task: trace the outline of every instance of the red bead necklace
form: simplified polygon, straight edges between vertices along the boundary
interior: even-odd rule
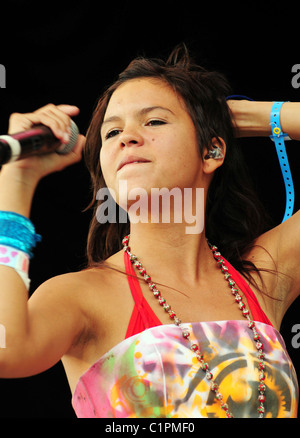
[[[204,357],[198,345],[190,340],[190,331],[186,328],[181,326],[181,321],[171,307],[162,296],[155,283],[151,279],[142,265],[135,255],[130,252],[129,241],[129,236],[126,236],[122,242],[124,251],[128,254],[131,262],[137,269],[153,294],[175,325],[181,328],[183,338],[189,342],[189,347],[195,354],[205,375],[206,379],[210,384],[210,388],[214,393],[215,397],[220,403],[221,408],[225,413],[226,417],[233,418],[228,406],[223,400],[223,395],[220,393],[218,384],[213,380],[213,374],[210,370],[207,362],[205,362]],[[248,327],[252,330],[255,346],[258,352],[259,363],[258,364],[259,376],[258,395],[258,413],[259,418],[263,418],[265,410],[264,404],[266,399],[265,397],[266,385],[264,384],[265,376],[265,370],[266,366],[264,361],[265,355],[260,337],[256,330],[255,322],[251,319],[249,311],[243,301],[236,284],[231,277],[225,262],[217,248],[217,247],[208,243],[214,257],[220,268],[239,307],[243,315],[249,322]]]

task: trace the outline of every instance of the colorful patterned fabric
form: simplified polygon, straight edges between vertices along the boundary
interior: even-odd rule
[[[78,417],[127,418],[193,418],[224,417],[224,413],[215,399],[199,363],[194,354],[189,348],[189,343],[181,336],[181,329],[172,324],[153,327],[126,339],[109,351],[92,366],[79,380],[71,402]],[[246,320],[182,324],[192,331],[191,339],[199,343],[211,370],[223,396],[223,400],[229,405],[229,409],[236,418],[258,418],[258,359],[251,331]],[[280,333],[271,326],[261,322],[256,322],[257,330],[261,337],[266,355],[266,410],[265,417],[283,417],[288,418],[297,416],[298,390],[296,374]]]

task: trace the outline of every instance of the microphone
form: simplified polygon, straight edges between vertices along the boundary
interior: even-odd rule
[[[0,135],[0,166],[7,163],[23,159],[31,156],[47,154],[53,152],[60,154],[67,154],[73,149],[77,141],[79,131],[77,126],[71,119],[71,131],[69,143],[63,144],[55,137],[50,128],[43,125],[34,125],[31,129],[11,135]]]

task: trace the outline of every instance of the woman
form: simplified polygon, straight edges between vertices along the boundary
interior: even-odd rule
[[[207,72],[191,63],[186,52],[180,59],[176,50],[167,62],[141,59],[134,60],[98,103],[87,136],[85,153],[94,188],[94,199],[100,199],[99,190],[106,186],[117,203],[128,212],[129,224],[112,223],[100,224],[96,214],[91,226],[88,243],[89,267],[85,270],[56,277],[42,284],[28,301],[23,279],[15,269],[0,264],[1,285],[1,322],[6,330],[6,348],[0,351],[0,377],[22,377],[41,372],[62,359],[73,395],[73,405],[78,417],[294,417],[297,411],[297,384],[295,372],[278,331],[284,314],[298,294],[300,281],[297,265],[299,212],[276,228],[267,231],[262,209],[248,183],[238,148],[233,141],[233,125],[236,136],[255,135],[270,135],[271,102],[226,101],[228,86],[220,75]],[[27,159],[3,166],[0,176],[0,219],[9,221],[19,243],[18,231],[27,224],[32,198],[38,181],[45,175],[63,168],[79,160],[84,142],[82,135],[73,153],[66,156],[51,155]],[[48,105],[32,113],[11,115],[9,133],[24,130],[37,123],[48,125],[62,142],[68,141],[70,118],[79,112],[77,107]],[[282,129],[293,139],[300,140],[299,104],[284,103],[280,116]],[[154,209],[152,188],[178,189],[183,194],[181,206],[174,208],[175,201],[170,200],[168,221],[162,221],[164,203]],[[194,215],[205,214],[204,229],[196,233],[186,232],[191,223],[183,213],[180,221],[176,220],[176,212],[184,213],[185,202],[190,202]],[[134,192],[138,188],[146,195],[140,206],[140,221],[136,216]],[[30,251],[37,238],[32,230],[25,235],[25,253]],[[196,203],[198,188],[204,189],[203,202]],[[9,210],[22,216],[6,217]]]

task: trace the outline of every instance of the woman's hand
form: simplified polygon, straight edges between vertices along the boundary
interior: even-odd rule
[[[0,174],[0,210],[13,211],[25,216],[29,217],[32,200],[37,184],[44,176],[61,170],[81,160],[82,151],[85,141],[85,136],[79,135],[77,143],[70,153],[63,155],[53,152],[45,155],[33,156],[3,165]],[[56,105],[49,104],[31,113],[24,114],[16,113],[12,114],[9,121],[9,134],[13,134],[19,132],[30,129],[34,124],[42,124],[50,128],[55,136],[64,143],[68,143],[68,138],[70,127],[70,117],[78,114],[79,110],[76,106],[66,105]]]
[[[55,136],[63,143],[68,143],[71,130],[70,121],[72,116],[76,116],[79,112],[79,108],[71,105],[57,105],[49,104],[31,113],[22,114],[18,113],[12,114],[9,120],[9,128],[8,133],[12,134],[30,129],[33,125],[42,124],[50,128]],[[76,145],[70,153],[64,155],[60,155],[54,152],[44,155],[30,157],[11,163],[4,165],[2,169],[5,172],[16,172],[22,175],[29,182],[30,178],[37,182],[45,176],[53,172],[59,171],[70,165],[80,161],[85,140],[85,136],[79,135],[78,140]]]

